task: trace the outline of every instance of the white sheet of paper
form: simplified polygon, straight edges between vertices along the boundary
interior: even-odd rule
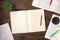
[[[59,24],[56,25],[52,23],[52,19],[55,17],[58,17],[60,20],[60,16],[52,14],[54,15],[52,17],[49,25],[46,33],[45,38],[49,39],[53,39],[53,38],[59,34],[57,34],[53,37],[49,37],[54,33],[55,34],[54,32],[57,30],[60,30],[60,21]],[[60,36],[59,35],[59,37],[60,37]]]
[[[0,25],[0,40],[14,40],[12,34],[10,30],[9,25],[10,24],[6,23],[2,25]]]
[[[32,5],[33,6],[44,9],[50,11],[56,12],[56,13],[60,14],[60,0],[52,0],[52,3],[51,0],[33,0]],[[50,4],[51,2],[51,6]]]
[[[49,10],[49,8],[50,0],[33,0],[32,5],[33,6],[41,8],[48,10]]]
[[[43,9],[38,9],[34,10],[30,10],[20,11],[16,11],[10,12],[11,24],[12,29],[12,33],[23,33],[36,32],[45,31],[45,24],[44,11]],[[42,15],[42,20],[43,22],[41,27],[40,25],[40,18],[41,20],[40,16]]]

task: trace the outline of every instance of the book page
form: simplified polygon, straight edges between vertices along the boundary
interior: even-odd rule
[[[36,32],[45,31],[45,21],[44,14],[44,10],[42,9],[38,9],[34,10],[29,10],[27,11],[28,21],[28,26],[29,32]],[[41,17],[42,15],[42,19]],[[41,21],[41,25],[40,23]]]
[[[9,25],[10,24],[6,23],[2,25],[0,25],[0,40],[14,40],[12,34],[10,30]]]
[[[27,31],[27,22],[26,11],[12,11],[14,12],[10,12],[11,24],[12,29],[12,33],[26,33]]]

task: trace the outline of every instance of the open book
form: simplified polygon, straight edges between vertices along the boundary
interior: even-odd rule
[[[44,11],[43,9],[38,9],[34,10],[27,10],[23,11],[25,10],[21,11],[14,11],[10,12],[11,24],[12,29],[12,33],[23,33],[36,32],[45,31],[45,24]]]
[[[55,12],[60,14],[60,0],[33,0],[32,6],[38,7],[46,10]]]

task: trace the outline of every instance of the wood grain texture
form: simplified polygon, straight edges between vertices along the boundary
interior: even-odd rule
[[[13,34],[15,40],[49,40],[44,38],[46,31],[45,32],[41,32],[33,33],[19,34]],[[38,9],[40,9],[32,6],[31,5],[33,0],[12,0],[12,3],[14,7],[13,11],[22,10],[27,10]],[[3,8],[4,1],[1,2],[0,0],[0,25],[6,23],[7,23],[11,24],[10,19],[10,15],[9,11],[8,11],[4,9]],[[52,14],[56,14],[56,13],[48,11],[45,10],[44,13],[45,11],[45,16],[46,28],[47,29],[51,18]],[[57,15],[58,15],[58,14],[57,13]],[[11,28],[11,25],[10,26]]]

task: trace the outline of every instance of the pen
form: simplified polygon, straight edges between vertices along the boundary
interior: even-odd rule
[[[50,38],[55,36],[59,31],[60,30],[56,30],[53,34],[51,34]]]
[[[42,16],[41,14],[40,25],[41,27],[42,24]]]
[[[50,1],[50,5],[51,7],[52,3],[53,0]]]

